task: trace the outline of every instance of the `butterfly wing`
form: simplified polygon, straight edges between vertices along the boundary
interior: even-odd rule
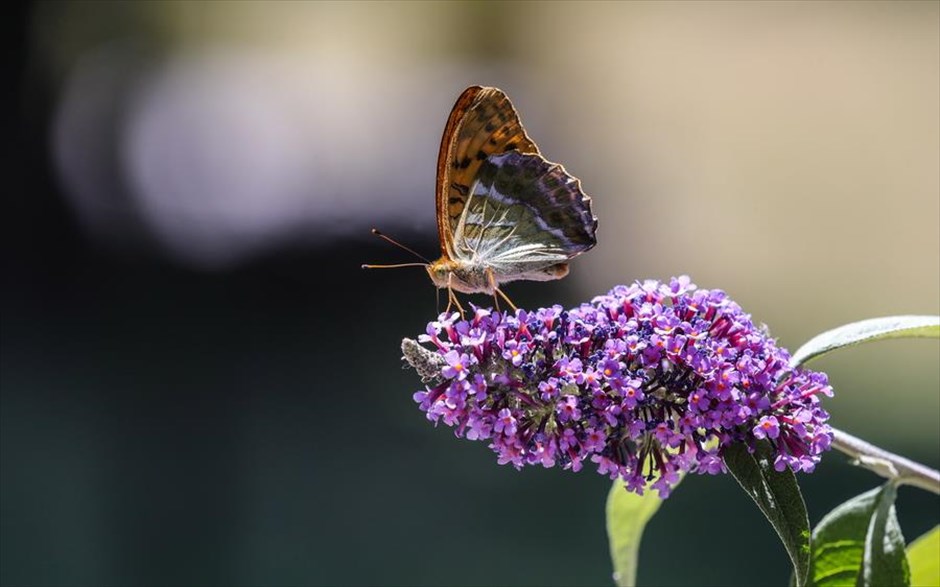
[[[546,280],[563,276],[567,268],[554,266],[592,248],[596,243],[595,232],[598,223],[592,212],[590,198],[584,194],[577,179],[567,173],[562,166],[548,161],[539,155],[508,151],[487,158],[480,165],[454,232],[454,258],[475,265],[482,265],[491,269],[498,283],[522,279]]]
[[[439,152],[437,171],[436,204],[439,238],[443,257],[452,259],[456,258],[454,236],[474,183],[482,166],[488,157],[511,151],[522,153],[538,154],[538,149],[534,143],[525,133],[515,109],[506,95],[501,90],[490,87],[473,86],[466,89],[458,99],[446,124]]]

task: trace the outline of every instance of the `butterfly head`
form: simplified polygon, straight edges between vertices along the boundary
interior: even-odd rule
[[[432,282],[439,288],[446,288],[453,269],[453,262],[442,258],[426,266],[426,270]]]
[[[456,286],[456,282],[460,281],[456,274],[459,272],[459,263],[446,257],[443,257],[429,264],[425,267],[431,280],[440,289]]]

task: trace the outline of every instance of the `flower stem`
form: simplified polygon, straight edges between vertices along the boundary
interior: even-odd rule
[[[905,484],[915,486],[940,495],[940,472],[901,456],[896,455],[840,430],[833,428],[834,437],[832,443],[832,447],[852,457],[856,463],[867,468],[899,485]]]

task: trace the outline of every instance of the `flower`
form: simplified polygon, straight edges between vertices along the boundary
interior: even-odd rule
[[[753,433],[754,437],[760,439],[769,438],[774,439],[779,437],[779,424],[777,418],[774,416],[763,416],[753,429]]]
[[[742,442],[752,449],[758,441],[772,444],[776,469],[811,472],[832,440],[827,413],[820,405],[820,395],[833,395],[825,374],[788,366],[789,354],[720,290],[699,290],[685,275],[666,283],[650,280],[620,287],[566,312],[559,306],[532,311],[501,312],[474,308],[473,317],[463,321],[455,314],[441,315],[418,340],[434,345],[432,350],[407,339],[402,343],[406,358],[430,385],[413,396],[430,421],[453,427],[458,437],[488,441],[500,464],[556,466],[577,471],[590,461],[599,473],[623,481],[627,489],[641,495],[648,486],[666,498],[682,472],[717,474],[727,471],[721,456],[728,446]]]
[[[444,355],[447,366],[442,370],[442,374],[445,378],[463,380],[466,378],[468,368],[470,360],[467,354],[461,354],[455,350],[451,350]]]

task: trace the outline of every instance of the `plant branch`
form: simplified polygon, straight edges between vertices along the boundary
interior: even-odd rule
[[[899,485],[905,484],[915,486],[940,495],[940,472],[901,456],[896,455],[840,430],[833,428],[834,437],[832,443],[832,447],[846,454],[854,459],[855,463],[871,470],[877,474],[890,480]]]

